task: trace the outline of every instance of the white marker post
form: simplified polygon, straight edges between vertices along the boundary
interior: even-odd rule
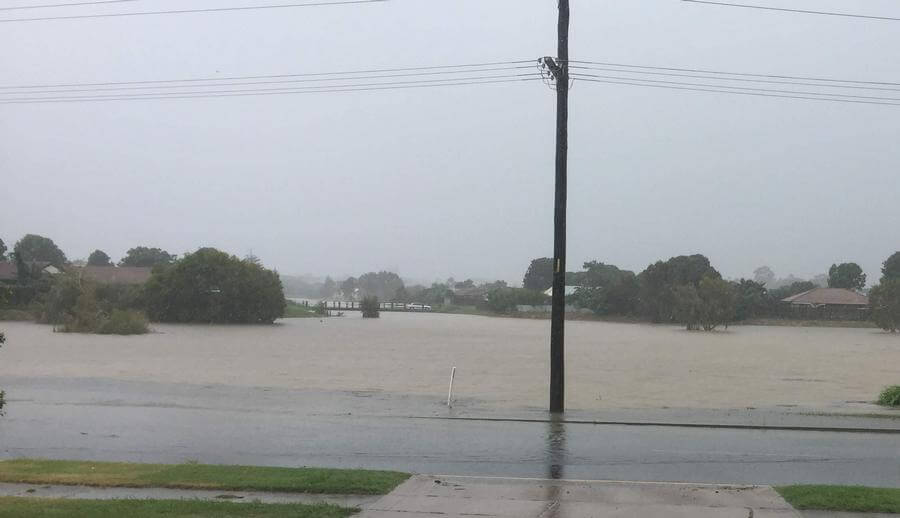
[[[450,385],[448,394],[447,405],[448,407],[452,407],[451,401],[452,397],[453,384],[455,376],[456,368],[457,367],[452,367],[450,379]]]

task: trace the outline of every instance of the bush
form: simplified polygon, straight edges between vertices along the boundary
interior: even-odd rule
[[[325,301],[321,301],[315,306],[314,311],[316,316],[327,316],[327,306]]]
[[[149,332],[148,320],[144,314],[138,311],[132,310],[114,310],[109,317],[101,324],[96,332],[100,334],[109,334],[126,335],[145,334]]]
[[[31,313],[27,311],[16,309],[6,309],[4,310],[0,310],[0,321],[31,321],[35,320],[35,316]]]
[[[878,404],[890,407],[900,407],[900,385],[893,386],[890,386],[884,389],[879,396]]]
[[[363,318],[380,318],[380,305],[377,297],[371,296],[363,298],[360,304],[360,309],[361,309]]]

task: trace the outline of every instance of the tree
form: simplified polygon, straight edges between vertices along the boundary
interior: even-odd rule
[[[159,248],[150,248],[142,246],[138,246],[128,250],[125,257],[119,262],[119,266],[138,267],[153,267],[159,265],[169,265],[176,261],[177,257]]]
[[[883,282],[890,279],[896,279],[900,278],[900,251],[893,253],[883,264],[882,271],[882,277],[881,281]]]
[[[633,313],[637,304],[639,289],[637,278],[633,272],[619,269],[618,267],[594,261],[584,263],[584,272],[577,273],[579,280],[579,287],[571,297],[576,306],[589,309],[599,315],[627,315]],[[567,272],[567,279],[571,276]]]
[[[271,323],[283,316],[286,304],[281,280],[276,272],[212,248],[201,248],[177,261],[169,268],[155,271],[143,289],[148,314],[153,321],[174,322],[251,323]]]
[[[412,301],[409,294],[404,286],[397,289],[394,295],[392,300],[393,302],[406,303]]]
[[[673,289],[674,298],[676,302],[674,312],[676,320],[685,325],[687,330],[695,330],[701,327],[706,331],[712,331],[720,325],[730,323],[735,318],[735,294],[732,286],[729,282],[713,276],[706,276],[697,285],[689,284],[679,285]]]
[[[545,291],[551,287],[553,283],[553,259],[545,257],[532,260],[527,270],[523,279],[523,288],[538,291]]]
[[[855,263],[843,263],[839,265],[833,264],[829,270],[828,286],[832,288],[841,288],[855,290],[861,290],[865,287],[866,281],[866,276],[859,265]]]
[[[326,278],[319,291],[319,296],[324,299],[332,297],[337,288],[335,281],[330,277],[326,277]]]
[[[709,259],[702,255],[697,254],[689,256],[680,256],[652,264],[638,276],[639,288],[639,309],[644,316],[655,322],[670,322],[675,314],[676,299],[675,292],[677,287],[688,285],[698,287],[701,280],[705,277],[721,278],[720,274],[710,264]]]
[[[870,307],[872,308],[872,319],[878,326],[885,330],[893,332],[900,331],[900,278],[884,279],[880,284],[872,288],[869,294]]]
[[[381,300],[387,300],[392,298],[398,289],[404,286],[402,279],[395,273],[384,271],[379,272],[372,272],[366,273],[359,277],[356,284],[362,297],[373,296]]]
[[[1,238],[0,240],[0,261],[5,261],[6,259],[6,254],[7,248],[5,244]]]
[[[366,296],[361,300],[360,307],[363,318],[380,318],[380,306],[378,298],[373,296]]]
[[[43,262],[47,262],[59,268],[63,266],[67,263],[67,259],[65,255],[52,240],[53,239],[33,234],[28,234],[16,243],[14,247],[14,251],[18,259],[26,263],[34,261]]]
[[[357,287],[357,281],[355,277],[350,277],[341,283],[342,298],[346,300],[351,300],[354,298]]]
[[[763,316],[769,311],[771,306],[769,300],[768,292],[764,284],[759,282],[745,279],[741,279],[738,283],[733,283],[732,287],[735,293],[736,297],[735,320],[742,321],[752,318]]]
[[[769,288],[774,287],[773,284],[775,282],[776,276],[770,267],[766,266],[762,266],[754,270],[754,281],[759,284],[761,284]]]
[[[91,253],[87,261],[87,266],[114,266],[109,256],[104,252],[98,249]]]

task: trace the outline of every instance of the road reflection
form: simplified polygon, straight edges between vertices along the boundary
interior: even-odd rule
[[[566,443],[566,433],[565,422],[557,415],[553,415],[547,425],[545,454],[547,470],[547,478],[551,480],[547,484],[547,506],[541,514],[541,518],[559,518],[561,514],[561,502],[562,486],[551,481],[565,478],[565,467],[568,455]]]

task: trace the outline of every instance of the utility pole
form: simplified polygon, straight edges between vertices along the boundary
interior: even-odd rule
[[[555,82],[557,94],[557,117],[554,231],[554,254],[550,349],[551,357],[550,388],[550,413],[561,413],[565,412],[565,356],[564,352],[566,245],[568,123],[569,63],[569,31],[570,15],[569,0],[559,0],[558,39],[558,53],[556,59],[544,58],[544,62]]]

